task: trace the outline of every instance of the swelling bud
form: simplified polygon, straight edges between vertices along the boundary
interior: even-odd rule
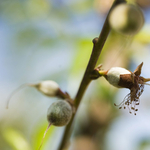
[[[64,126],[68,124],[72,116],[73,110],[72,106],[66,101],[64,100],[60,100],[56,102],[55,102],[48,108],[47,117],[48,122],[56,126]]]
[[[58,101],[53,103],[48,109],[47,115],[47,119],[49,123],[49,124],[45,132],[40,146],[38,150],[40,150],[41,147],[43,143],[43,141],[47,132],[51,125],[58,126],[60,127],[63,126],[67,125],[70,121],[73,113],[73,108],[70,104],[70,103],[65,100],[60,100]]]
[[[117,6],[111,11],[111,12],[109,16],[109,23],[112,28],[116,31],[124,35],[135,35],[142,27],[144,23],[144,19],[142,11],[137,6],[129,4],[121,4]]]

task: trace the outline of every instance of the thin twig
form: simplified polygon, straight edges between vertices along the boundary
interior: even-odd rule
[[[89,84],[92,80],[90,77],[91,72],[93,71],[95,67],[101,52],[105,42],[109,34],[110,30],[111,30],[108,22],[108,18],[109,14],[112,9],[113,8],[117,5],[121,3],[125,3],[127,1],[123,0],[116,0],[113,4],[107,16],[101,32],[98,38],[95,38],[93,41],[93,48],[91,56],[85,72],[79,88],[76,96],[74,100],[74,105],[75,103],[76,110],[78,110],[79,105],[84,94]],[[73,121],[75,116],[75,114],[74,114],[71,121],[70,122],[67,126],[64,132],[64,134],[62,138],[62,140],[59,146],[58,150],[63,150],[63,149],[66,145],[69,138],[71,134],[71,130]]]

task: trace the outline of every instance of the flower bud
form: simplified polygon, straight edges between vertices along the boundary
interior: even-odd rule
[[[18,91],[27,86],[36,88],[38,90],[43,94],[50,97],[58,97],[64,99],[68,98],[69,100],[70,98],[69,94],[65,92],[65,93],[60,90],[62,89],[60,89],[58,84],[55,82],[51,80],[45,80],[47,81],[43,81],[39,83],[35,84],[27,84],[29,83],[23,84],[18,88],[12,92],[7,101],[6,108],[8,108],[9,103],[13,95],[17,93]]]
[[[117,6],[111,11],[109,18],[109,22],[111,27],[116,31],[125,35],[133,35],[137,33],[142,27],[144,23],[144,19],[142,11],[136,6],[135,5],[127,4],[121,4]]]
[[[150,85],[146,82],[150,81],[150,78],[145,78],[141,76],[140,77],[142,66],[143,66],[143,62],[133,71],[135,72],[132,72],[126,69],[119,67],[114,67],[106,71],[102,70],[99,69],[99,74],[100,76],[104,76],[110,84],[116,87],[121,88],[126,88],[130,89],[130,93],[127,95],[125,97],[122,102],[118,105],[115,104],[115,106],[119,106],[119,109],[128,107],[130,114],[132,109],[133,110],[135,115],[136,115],[136,111],[138,111],[138,109],[136,109],[136,106],[139,105],[139,99],[144,90],[144,85]]]
[[[47,119],[49,122],[50,123],[55,126],[64,126],[68,124],[71,119],[73,112],[72,106],[66,101],[64,100],[60,100],[58,101],[53,103],[48,109],[47,115]]]
[[[121,88],[130,88],[131,85],[133,85],[133,80],[132,75],[130,71],[124,68],[118,67],[114,67],[109,70],[108,71],[106,76],[105,76],[108,82],[114,86],[119,88],[123,87]]]
[[[104,70],[100,71],[102,70],[99,71],[100,75],[104,76],[109,83],[114,86],[118,88],[130,88],[131,85],[132,87],[133,81],[132,72],[124,68],[118,67],[113,67],[107,71],[102,71]]]
[[[37,84],[33,84],[29,85],[34,87],[42,93],[46,95],[51,97],[55,97],[58,93],[60,89],[58,84],[55,82],[51,80],[45,80],[47,81],[43,81]]]

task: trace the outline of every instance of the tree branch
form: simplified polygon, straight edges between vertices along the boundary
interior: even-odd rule
[[[79,88],[75,98],[74,101],[74,105],[75,103],[76,110],[78,110],[79,105],[84,94],[89,84],[92,80],[90,76],[95,67],[102,50],[102,49],[107,38],[111,29],[110,28],[108,21],[108,18],[109,14],[113,8],[117,5],[121,3],[125,3],[127,1],[123,0],[115,0],[115,1],[112,6],[107,16],[101,32],[98,38],[95,38],[93,41],[93,48],[91,56],[85,72]],[[70,122],[67,126],[64,132],[64,134],[62,138],[62,140],[59,146],[58,150],[62,150],[66,145],[71,133],[71,129],[72,125],[75,115],[76,114],[74,114]]]

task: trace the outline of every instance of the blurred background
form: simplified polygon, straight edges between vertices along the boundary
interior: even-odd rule
[[[0,68],[1,72],[0,79],[0,93],[1,97],[0,102],[0,150],[36,150],[39,146],[48,124],[46,118],[47,110],[51,103],[57,100],[56,98],[49,98],[43,95],[31,87],[27,87],[19,91],[12,98],[10,102],[9,109],[5,109],[7,99],[12,91],[24,83],[35,83],[44,80],[53,80],[57,82],[63,91],[67,91],[74,99],[90,56],[92,48],[92,39],[98,36],[100,32],[108,11],[114,0],[20,0],[0,0]],[[118,104],[122,101],[125,96],[129,93],[129,89],[118,89],[108,84],[106,80],[102,77],[97,80],[92,82],[85,94],[76,116],[74,129],[68,150],[150,150],[150,94],[149,96],[150,87],[146,86],[140,100],[139,110],[136,116],[129,114],[128,110],[120,110],[114,106],[114,102]],[[99,64],[103,63],[103,69],[108,69],[113,66],[117,66],[124,67],[132,71],[143,61],[142,76],[146,77],[150,77],[150,0],[135,0],[131,3],[137,3],[141,8],[144,14],[145,19],[145,23],[141,31],[131,39],[123,36],[113,31],[110,34],[99,59]],[[62,138],[64,127],[52,127],[49,130],[42,146],[41,150],[56,150]]]

